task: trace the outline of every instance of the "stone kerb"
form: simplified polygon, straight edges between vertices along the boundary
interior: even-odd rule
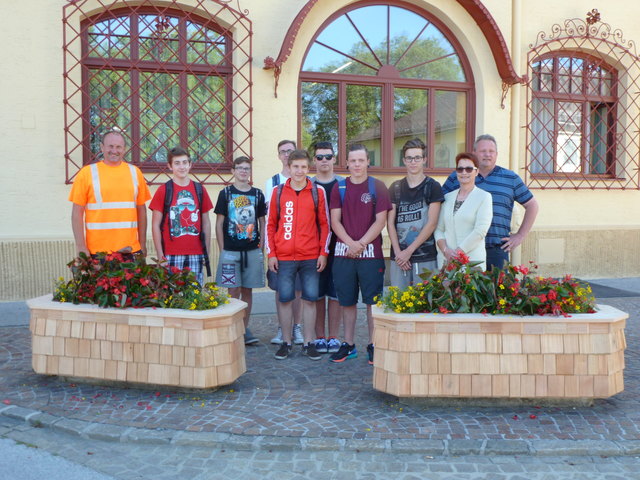
[[[610,306],[600,304],[594,314],[574,314],[568,317],[538,316],[495,316],[479,314],[405,314],[387,313],[381,308],[373,307],[375,351],[373,385],[375,389],[403,398],[423,397],[584,399],[609,397],[623,391],[624,352],[626,345],[624,330],[628,314]]]
[[[31,311],[30,328],[32,339],[32,366],[35,372],[40,374],[196,388],[206,388],[230,384],[246,371],[243,314],[247,303],[234,299],[215,309],[197,311],[147,308],[133,309],[100,308],[94,305],[77,305],[55,302],[50,294],[26,301]]]

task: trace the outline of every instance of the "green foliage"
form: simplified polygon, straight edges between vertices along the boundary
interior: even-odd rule
[[[69,302],[75,304],[93,304],[105,308],[136,308],[149,307],[197,310],[211,309],[228,302],[228,295],[224,293],[213,283],[208,283],[202,286],[196,281],[195,276],[189,269],[180,269],[176,267],[164,267],[158,264],[148,265],[142,257],[129,261],[124,261],[120,253],[99,253],[96,258],[82,254],[68,264],[72,274],[72,280],[65,282],[61,276],[56,283],[53,299],[60,302]]]

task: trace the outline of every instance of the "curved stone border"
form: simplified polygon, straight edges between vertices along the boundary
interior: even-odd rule
[[[467,440],[461,439],[443,440],[409,439],[367,440],[331,438],[312,438],[252,436],[210,432],[190,432],[167,429],[147,429],[103,424],[64,418],[13,405],[0,408],[0,415],[24,422],[34,428],[49,428],[54,431],[83,438],[109,442],[188,446],[251,451],[353,451],[402,454],[419,454],[435,456],[494,455],[573,456],[625,456],[640,455],[640,441],[578,440]]]

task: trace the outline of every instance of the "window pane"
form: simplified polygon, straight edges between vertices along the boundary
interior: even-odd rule
[[[570,93],[570,70],[571,58],[562,57],[561,58],[557,58],[558,78],[556,91],[560,93]]]
[[[428,115],[428,90],[397,88],[394,91],[394,157],[393,166],[404,166],[401,156],[401,149],[405,142],[414,138],[419,138],[426,143]]]
[[[597,174],[603,174],[607,173],[607,156],[608,152],[612,147],[609,143],[608,138],[610,138],[608,128],[609,106],[605,104],[596,104],[590,106],[591,110],[588,126],[589,132],[589,142],[587,146],[587,157],[589,160],[586,173]]]
[[[179,109],[178,109],[180,94],[177,75],[148,73],[142,72],[140,78],[140,162],[167,162],[167,146],[180,143],[179,129],[180,121]]]
[[[220,163],[225,162],[226,142],[224,133],[226,129],[226,93],[223,79],[218,77],[211,77],[188,75],[188,89],[189,93],[188,102],[188,145],[195,162]]]
[[[532,117],[530,147],[531,154],[530,169],[531,173],[553,173],[554,137],[554,123],[553,119],[554,113],[554,101],[549,99],[534,99],[532,107],[533,111]]]
[[[534,63],[533,68],[534,73],[533,86],[533,91],[541,91],[548,92],[552,91],[553,85],[553,59],[546,59],[541,61]]]
[[[301,103],[302,113],[302,139],[303,147],[307,148],[317,141],[330,141],[337,149],[338,139],[338,84],[310,82],[302,82],[302,89]]]
[[[466,146],[467,114],[466,109],[466,92],[435,91],[435,131],[434,154],[433,164],[435,168],[454,168],[455,158],[456,154],[465,150]]]
[[[141,60],[150,61],[177,62],[179,61],[178,19],[173,17],[149,15],[140,15],[139,20],[140,50],[139,55]]]
[[[370,155],[370,165],[381,166],[381,124],[382,88],[375,86],[353,85],[347,85],[346,90],[346,96],[347,109],[346,113],[347,143],[361,143],[365,145],[369,151]]]
[[[119,18],[102,21],[88,27],[88,54],[90,57],[113,58],[129,58],[130,54],[130,21],[129,17],[121,17]]]
[[[582,93],[583,91],[582,83],[583,69],[583,60],[579,58],[573,58],[571,61],[571,86],[570,84],[571,93]]]
[[[196,63],[214,65],[219,64],[223,62],[226,49],[225,37],[218,33],[201,25],[187,21],[187,61],[191,63]]]
[[[130,127],[131,123],[130,82],[128,73],[124,71],[89,70],[89,93],[91,105],[89,111],[91,153],[95,155],[100,154],[101,135],[115,127],[126,130],[126,137],[130,142],[131,136]]]
[[[580,148],[582,137],[580,129],[582,118],[582,106],[580,103],[568,102],[558,102],[558,132],[556,144],[556,171],[562,172],[573,173],[581,171],[580,152]]]

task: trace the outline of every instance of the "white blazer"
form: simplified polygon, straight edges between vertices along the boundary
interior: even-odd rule
[[[434,234],[436,240],[445,239],[448,247],[452,249],[460,248],[468,255],[471,261],[479,261],[483,262],[479,267],[486,271],[486,259],[485,238],[493,217],[492,198],[491,194],[475,186],[466,199],[455,214],[453,212],[456,199],[459,189],[447,193],[441,209],[437,228]],[[442,252],[438,248],[438,268],[445,264],[445,258]]]

